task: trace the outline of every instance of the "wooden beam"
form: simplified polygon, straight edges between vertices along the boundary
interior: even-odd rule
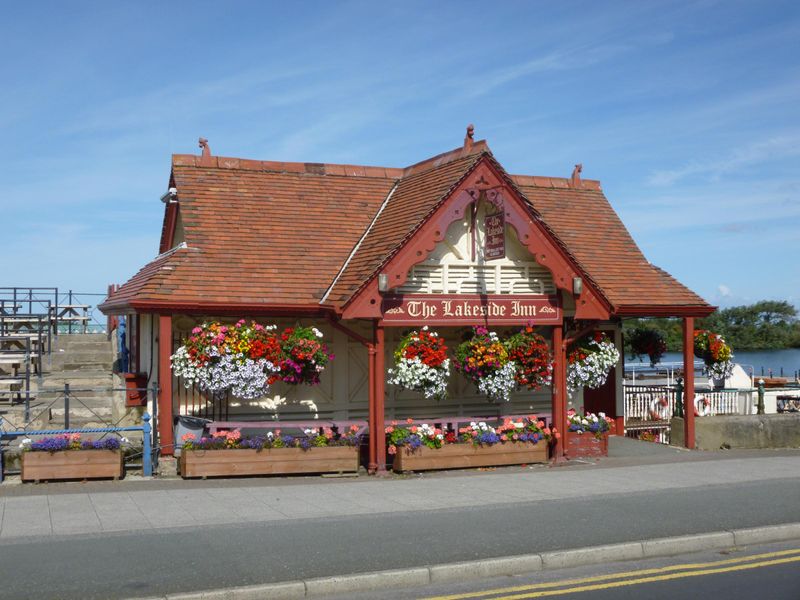
[[[685,446],[690,449],[695,449],[695,425],[694,402],[694,317],[687,317],[683,319],[683,349],[684,371],[684,390],[683,395],[684,417],[684,434]]]
[[[376,324],[375,329],[375,383],[376,381],[375,394],[376,434],[376,450],[377,468],[376,472],[378,475],[386,473],[386,442],[384,430],[385,420],[385,333],[384,327]]]
[[[159,386],[157,426],[162,455],[173,455],[174,449],[173,419],[172,382],[171,362],[170,358],[172,351],[172,315],[162,313],[159,317],[158,364]]]
[[[564,458],[564,446],[566,442],[566,345],[563,340],[562,326],[554,326],[552,332],[552,344],[554,356],[554,362],[552,388],[552,405],[553,425],[561,435],[561,439],[556,441],[553,447],[553,459],[557,462]]]

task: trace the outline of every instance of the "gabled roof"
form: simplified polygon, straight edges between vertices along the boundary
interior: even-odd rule
[[[556,235],[614,308],[616,314],[623,314],[626,309],[644,305],[659,306],[709,307],[704,300],[664,271],[649,263],[598,186],[585,186],[577,189],[556,184],[543,178],[513,175],[512,179],[533,207]]]
[[[186,246],[158,256],[101,305],[103,312],[118,313],[127,310],[235,307],[242,312],[274,309],[327,310],[338,312],[393,257],[482,160],[489,160],[530,208],[532,218],[539,218],[553,238],[574,261],[618,315],[625,309],[634,314],[644,306],[652,314],[683,307],[699,314],[713,310],[702,299],[662,271],[649,264],[601,192],[599,182],[584,180],[578,187],[568,179],[506,175],[483,142],[477,142],[402,169],[313,163],[287,163],[192,155],[173,155],[171,182],[176,188]]]

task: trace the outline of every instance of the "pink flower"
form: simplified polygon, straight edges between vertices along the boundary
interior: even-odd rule
[[[355,433],[356,432],[359,430],[359,426],[357,425],[351,425],[350,430],[350,431]]]
[[[395,455],[397,451],[396,446],[394,445],[389,445],[388,449],[388,453],[391,455]]]
[[[503,441],[507,441],[508,439],[507,435],[506,434],[502,434],[500,437],[501,440]]]
[[[193,441],[197,438],[196,437],[193,433],[187,433],[182,436],[181,440],[185,442],[188,441]]]
[[[477,437],[478,433],[477,431],[473,430],[470,432],[472,437]]]
[[[202,332],[202,328],[198,327],[196,327],[192,329],[192,334],[198,334]]]
[[[393,433],[394,429],[394,427],[390,427],[392,426],[388,427],[387,427],[385,431],[388,435],[389,434]]]
[[[413,424],[413,422],[414,422],[412,418],[409,418],[406,420],[407,424]]]
[[[410,429],[411,432],[413,433],[417,433],[418,429],[417,426],[412,426]]]
[[[517,441],[519,438],[518,434],[513,434],[512,439],[515,441]]]
[[[544,421],[541,421],[541,420],[537,422],[537,427],[542,428],[546,427]]]

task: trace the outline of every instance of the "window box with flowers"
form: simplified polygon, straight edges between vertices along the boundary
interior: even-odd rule
[[[581,415],[570,409],[567,414],[566,453],[569,458],[599,457],[608,455],[608,435],[614,421],[601,412],[597,414],[589,413]]]
[[[395,423],[386,428],[388,452],[393,456],[393,470],[397,472],[497,466],[547,462],[549,442],[558,433],[545,426],[544,422],[532,415],[515,421],[508,419],[496,429],[483,422],[474,422],[456,432],[445,432],[429,424],[415,424],[411,418],[403,425]]]
[[[115,438],[105,438],[101,440],[81,440],[80,434],[64,434],[34,441],[26,438],[21,442],[22,456],[21,481],[32,481],[111,478],[118,479],[123,476],[123,456],[120,445],[128,440]]]
[[[282,435],[279,429],[259,437],[242,438],[239,430],[220,431],[209,436],[198,438],[191,433],[183,436],[183,450],[180,458],[181,476],[185,478],[202,477],[218,477],[289,474],[357,472],[359,464],[359,452],[361,441],[360,428],[354,425],[342,435],[329,428],[308,429],[300,436]]]

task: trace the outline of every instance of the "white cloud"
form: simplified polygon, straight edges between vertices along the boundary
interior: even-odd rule
[[[723,284],[719,284],[717,289],[721,297],[729,297],[731,294],[731,290],[727,285]]]
[[[675,169],[654,172],[648,179],[649,184],[657,186],[667,186],[694,175],[703,175],[704,180],[717,181],[720,175],[737,171],[745,167],[776,159],[780,159],[800,155],[800,134],[791,134],[778,136],[763,140],[756,141],[736,149],[723,157],[710,160],[693,161]]]

